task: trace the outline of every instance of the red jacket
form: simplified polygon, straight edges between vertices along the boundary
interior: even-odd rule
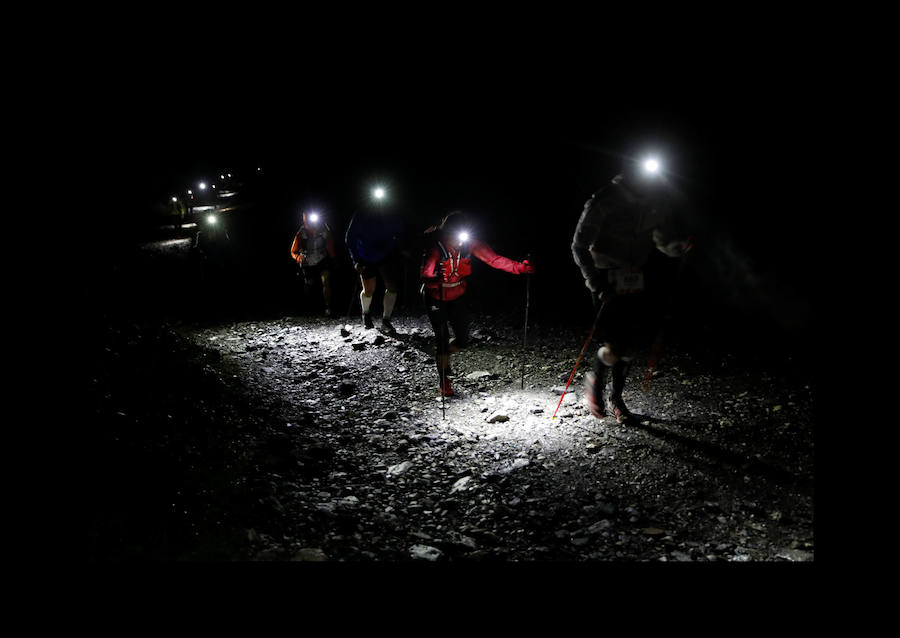
[[[442,251],[438,245],[434,245],[426,254],[421,274],[425,288],[432,298],[452,301],[462,296],[466,289],[466,278],[471,272],[470,257],[463,257],[458,251],[442,241],[448,257],[442,261]],[[492,267],[514,274],[521,274],[527,271],[529,266],[523,263],[512,260],[497,254],[486,244],[477,240],[472,240],[470,254]],[[437,269],[438,264],[442,265],[443,294],[439,286]]]

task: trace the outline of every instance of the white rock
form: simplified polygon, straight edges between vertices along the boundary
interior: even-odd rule
[[[512,464],[498,471],[501,474],[507,474],[518,469],[528,466],[530,464],[530,460],[526,458],[516,458]]]
[[[321,562],[328,561],[328,557],[321,549],[315,548],[302,548],[295,553],[292,558],[291,561],[314,562]]]
[[[468,485],[472,478],[472,476],[466,476],[456,481],[450,490],[450,494],[453,494],[459,491],[466,489]]]
[[[409,470],[413,466],[412,462],[408,461],[405,461],[399,464],[388,467],[387,474],[390,476],[397,476],[402,474]]]
[[[505,422],[510,420],[509,416],[506,412],[501,410],[494,413],[485,420],[489,423]]]
[[[487,371],[476,371],[466,375],[465,378],[468,380],[478,380],[482,378],[491,376],[491,373]]]
[[[410,549],[410,556],[414,559],[419,559],[431,561],[436,561],[444,554],[438,549],[430,546],[417,544],[412,546]]]
[[[511,467],[512,470],[518,469],[530,465],[530,460],[526,458],[516,458]]]

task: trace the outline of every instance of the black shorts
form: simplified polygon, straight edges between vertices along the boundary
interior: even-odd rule
[[[375,264],[369,264],[360,262],[363,268],[360,274],[363,279],[370,279],[375,277],[380,274],[386,286],[396,290],[399,279],[400,263],[398,257],[393,256]]]

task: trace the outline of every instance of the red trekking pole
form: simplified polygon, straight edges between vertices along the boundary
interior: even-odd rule
[[[602,300],[598,311],[586,341],[583,346],[560,399],[553,414],[552,419],[555,419],[558,410],[566,394],[568,388],[574,376],[578,366],[592,338],[598,322],[601,316],[602,312],[606,305],[608,297],[604,296]]]

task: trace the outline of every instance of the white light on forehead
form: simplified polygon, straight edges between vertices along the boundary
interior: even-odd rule
[[[207,218],[207,222],[210,224],[215,224],[217,220],[217,218],[213,215],[209,215]]]
[[[465,231],[463,231],[459,233],[458,237],[461,242],[465,242],[469,240],[469,233]]]
[[[315,212],[311,212],[313,213],[310,213],[309,218],[311,222],[317,222],[319,219],[319,214]]]
[[[385,189],[381,187],[378,187],[373,190],[373,196],[377,199],[383,199],[385,196]]]
[[[659,171],[660,167],[659,161],[654,158],[649,158],[644,161],[643,166],[645,170],[649,173],[655,174]]]

